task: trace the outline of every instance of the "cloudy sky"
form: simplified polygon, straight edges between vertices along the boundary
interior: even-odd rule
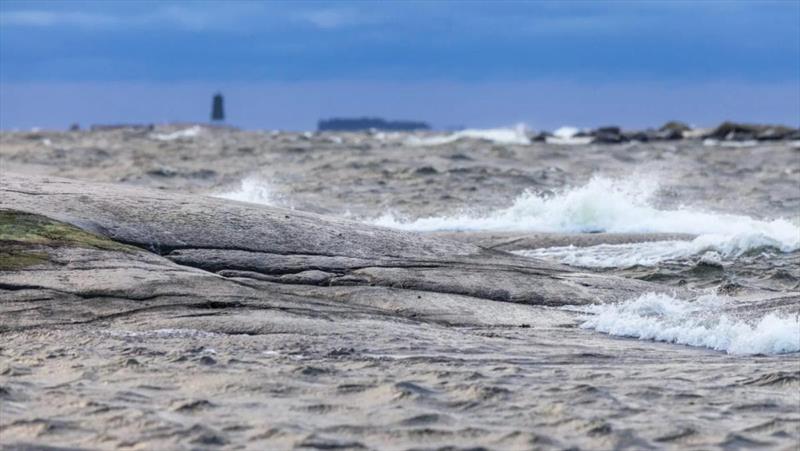
[[[0,128],[65,127],[72,123],[206,121],[213,91],[226,93],[229,123],[248,128],[279,129],[312,129],[319,118],[340,115],[367,115],[426,120],[437,126],[492,127],[524,122],[536,129],[568,124],[590,126],[613,123],[631,127],[653,126],[674,117],[705,126],[727,119],[800,124],[800,1],[646,1],[500,2],[408,1],[396,2],[124,1],[0,1]]]

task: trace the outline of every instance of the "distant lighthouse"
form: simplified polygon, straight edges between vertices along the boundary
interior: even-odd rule
[[[216,93],[213,97],[212,103],[211,120],[213,122],[224,122],[224,101],[222,93]]]

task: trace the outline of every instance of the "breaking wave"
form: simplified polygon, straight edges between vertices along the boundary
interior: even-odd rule
[[[212,197],[227,199],[263,205],[274,206],[281,204],[268,183],[259,178],[253,177],[249,177],[242,180],[238,189],[219,193],[212,194]]]
[[[171,141],[181,139],[187,139],[196,137],[203,133],[203,128],[199,126],[193,126],[188,128],[180,130],[170,133],[158,133],[151,135],[154,139],[162,141]]]
[[[761,251],[790,252],[797,249],[797,244],[783,243],[760,233],[729,236],[714,234],[702,235],[690,241],[663,241],[617,244],[603,244],[585,247],[565,246],[517,251],[513,252],[521,256],[554,260],[568,265],[592,268],[627,268],[637,266],[654,266],[664,261],[684,260],[699,256],[699,262],[714,265],[721,265],[724,259],[734,259],[743,255]]]
[[[586,316],[580,327],[613,335],[709,348],[731,354],[780,354],[800,351],[800,317],[796,315],[782,315],[773,312],[754,319],[743,319],[724,312],[725,299],[714,295],[703,296],[694,301],[681,300],[668,295],[649,293],[624,303],[591,306],[585,309]]]
[[[597,232],[620,233],[683,233],[699,236],[691,242],[674,241],[620,245],[605,245],[588,248],[552,248],[548,250],[524,251],[530,254],[547,252],[561,259],[573,258],[577,262],[590,266],[620,266],[612,260],[619,259],[624,264],[645,264],[714,250],[725,256],[736,256],[754,249],[769,247],[784,252],[800,250],[800,227],[786,219],[758,220],[747,216],[705,212],[691,209],[659,210],[651,205],[651,201],[658,188],[658,184],[642,181],[619,181],[597,177],[584,186],[567,190],[551,197],[544,197],[528,191],[519,196],[510,207],[493,211],[482,216],[467,212],[450,216],[427,217],[406,221],[387,214],[373,220],[372,224],[412,231],[498,231],[576,233]]]
[[[577,136],[580,132],[579,128],[568,126],[563,126],[553,132],[553,135],[545,138],[546,142],[550,144],[567,145],[584,145],[592,142],[593,138],[589,136]]]
[[[412,146],[433,146],[451,143],[466,138],[486,140],[497,144],[520,145],[527,145],[532,144],[527,134],[527,127],[523,124],[519,124],[513,128],[481,129],[468,129],[459,131],[448,135],[440,136],[417,137],[412,135],[405,143]]]

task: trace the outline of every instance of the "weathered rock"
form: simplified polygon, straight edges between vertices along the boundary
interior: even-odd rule
[[[782,126],[768,126],[756,134],[756,139],[761,140],[771,140],[796,139],[792,137],[799,135],[800,134],[800,130],[794,129],[788,127]]]
[[[593,131],[591,134],[594,137],[593,142],[600,143],[619,143],[627,141],[626,136],[622,132],[620,128],[615,126],[607,126],[605,127],[601,127]]]
[[[686,123],[678,121],[669,121],[660,127],[658,131],[666,131],[683,133],[691,130],[691,127],[686,124]]]
[[[758,139],[759,140],[778,140],[790,138],[797,130],[789,127],[778,125],[765,125],[749,124],[730,122],[724,122],[706,136],[708,138],[723,140],[728,140],[741,141]]]
[[[631,131],[623,133],[625,140],[629,141],[648,142],[655,139],[656,139],[656,132],[652,130],[646,130],[642,131]]]
[[[194,307],[226,308],[250,305],[301,305],[310,301],[298,298],[295,287],[318,286],[324,291],[319,294],[327,304],[345,302],[349,295],[368,285],[399,291],[399,297],[413,310],[420,292],[435,293],[440,297],[460,296],[495,301],[543,305],[580,304],[618,300],[661,288],[649,283],[593,274],[574,273],[568,268],[452,240],[392,230],[313,214],[205,197],[173,194],[142,189],[50,178],[33,178],[7,174],[0,184],[0,208],[26,212],[63,221],[66,225],[44,218],[85,241],[99,245],[82,245],[76,239],[63,245],[21,240],[18,244],[27,245],[26,252],[40,252],[35,260],[0,271],[3,300],[33,292],[50,300],[47,308],[59,310],[57,315],[36,315],[5,322],[10,327],[30,327],[51,322],[88,321],[138,311],[145,300],[149,309],[185,304]],[[58,304],[66,298],[83,300],[76,303]],[[97,299],[116,300],[96,306]]]

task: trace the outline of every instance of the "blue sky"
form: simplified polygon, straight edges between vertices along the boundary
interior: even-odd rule
[[[201,121],[206,117],[211,94],[218,88],[228,95],[229,121],[248,128],[312,129],[318,117],[346,114],[427,120],[438,126],[462,125],[482,128],[526,121],[534,128],[550,128],[567,123],[590,126],[613,122],[636,128],[675,117],[705,125],[727,119],[781,122],[796,126],[800,120],[800,1],[726,1],[418,2],[290,2],[20,1],[0,0],[0,126],[7,128],[40,126],[62,128],[73,122]]]

